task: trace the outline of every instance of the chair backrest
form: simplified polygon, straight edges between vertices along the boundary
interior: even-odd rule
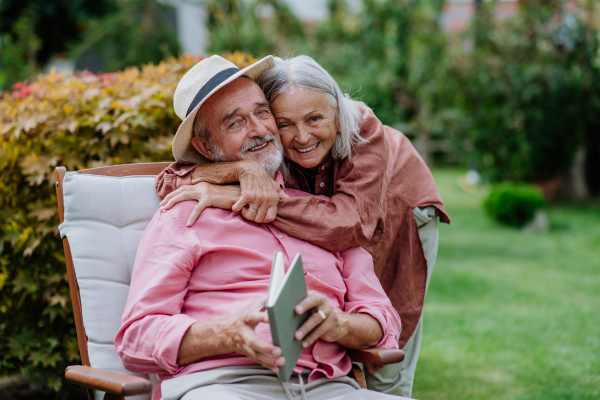
[[[78,339],[83,364],[91,367],[149,378],[156,384],[156,378],[134,374],[124,369],[114,347],[114,338],[119,327],[127,298],[134,261],[139,241],[143,232],[159,206],[159,199],[155,192],[154,179],[169,163],[154,163],[150,164],[135,164],[98,168],[76,172],[68,172],[61,166],[55,172],[61,222],[59,228],[64,246]],[[95,399],[102,399],[104,393],[96,392]]]

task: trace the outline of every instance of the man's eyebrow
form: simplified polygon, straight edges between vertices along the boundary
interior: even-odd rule
[[[240,108],[236,108],[231,112],[227,114],[222,118],[221,123],[222,123],[228,120],[234,116],[237,113],[242,109]]]
[[[255,105],[260,107],[267,106],[268,106],[268,102],[266,100],[261,102],[255,103]]]

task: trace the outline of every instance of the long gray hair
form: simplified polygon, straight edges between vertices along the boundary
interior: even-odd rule
[[[310,57],[302,55],[286,59],[275,57],[275,65],[261,74],[256,81],[265,94],[267,100],[270,104],[278,95],[288,90],[289,87],[294,86],[305,88],[323,93],[327,96],[331,105],[335,111],[336,120],[339,130],[331,152],[334,159],[342,160],[351,155],[354,146],[367,141],[360,136],[359,124],[362,120],[362,113],[358,105],[348,94],[343,92],[329,73]]]

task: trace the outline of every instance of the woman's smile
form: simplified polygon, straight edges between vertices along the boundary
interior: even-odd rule
[[[335,111],[328,97],[323,93],[313,90],[291,86],[290,89],[278,95],[271,103],[271,110],[276,120],[286,157],[306,169],[316,168],[328,158],[332,147],[336,141],[337,131]]]
[[[302,148],[295,148],[296,151],[303,154],[311,152],[317,149],[320,143],[321,142],[317,142],[317,143],[308,147]]]

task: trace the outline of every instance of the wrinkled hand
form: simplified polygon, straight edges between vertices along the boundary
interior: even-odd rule
[[[224,209],[230,209],[240,198],[241,192],[239,186],[229,185],[224,186],[211,184],[205,182],[201,182],[194,185],[185,185],[168,194],[160,203],[165,209],[169,209],[179,202],[187,200],[197,200],[198,204],[194,208],[186,224],[187,226],[191,226],[197,219],[203,210],[207,207],[216,207]]]
[[[308,296],[295,307],[295,313],[300,314],[311,308],[314,312],[305,323],[296,331],[295,336],[296,340],[303,340],[301,345],[305,348],[309,346],[318,339],[320,338],[328,342],[336,342],[347,334],[345,327],[342,320],[343,313],[337,313],[326,298],[326,297],[316,292],[311,291]],[[319,310],[325,314],[325,319],[319,314]]]
[[[231,209],[235,212],[240,212],[245,219],[258,223],[269,223],[273,221],[277,214],[277,206],[280,199],[289,197],[272,178],[271,178],[260,164],[254,161],[248,160],[244,162],[243,167],[239,175],[239,179],[241,190],[241,196]]]
[[[279,371],[279,366],[285,365],[285,359],[281,356],[282,352],[280,348],[257,337],[254,331],[257,324],[261,322],[268,322],[268,317],[266,311],[261,311],[264,305],[266,298],[266,294],[256,301],[240,310],[231,317],[226,320],[226,333],[231,351],[247,356],[251,358],[260,364],[276,373]]]

